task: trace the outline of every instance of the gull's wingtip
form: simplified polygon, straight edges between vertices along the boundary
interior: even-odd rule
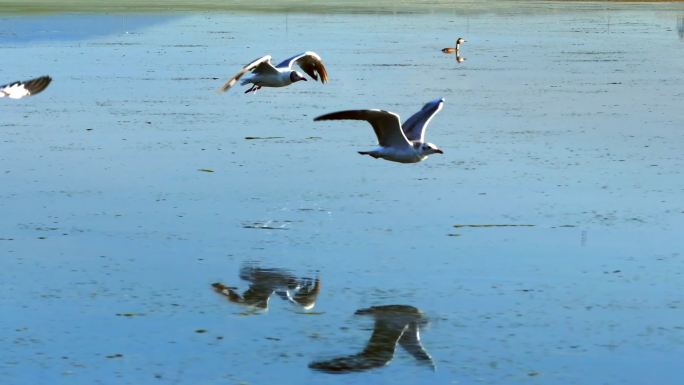
[[[334,112],[321,115],[318,116],[313,119],[314,121],[331,120],[337,120],[333,118],[335,118],[337,114],[338,114],[345,111],[341,111],[337,112]]]
[[[50,84],[52,82],[52,78],[48,75],[45,75],[29,80],[23,83],[23,87],[29,92],[27,96],[34,95],[41,92],[47,88]]]
[[[435,99],[428,101],[430,102],[425,103],[424,108],[432,108],[437,107],[441,108],[441,106],[445,103],[445,99],[444,97],[440,97]]]
[[[216,93],[219,94],[224,93],[230,89],[237,81],[236,79],[230,79],[220,87],[216,89]]]

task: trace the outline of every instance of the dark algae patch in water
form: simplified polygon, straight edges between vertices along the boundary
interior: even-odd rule
[[[285,137],[279,136],[258,137],[255,136],[248,136],[243,139],[248,140],[266,140],[281,139],[285,139]]]

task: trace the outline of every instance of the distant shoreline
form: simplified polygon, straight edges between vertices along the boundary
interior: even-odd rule
[[[621,1],[609,0],[594,1],[586,0],[519,1],[505,0],[482,2],[469,0],[436,0],[427,4],[419,0],[397,2],[392,0],[378,0],[371,3],[359,0],[327,0],[273,0],[269,1],[247,0],[200,0],[196,1],[182,0],[117,0],[113,1],[101,0],[31,0],[30,4],[21,0],[0,0],[0,14],[71,13],[121,13],[150,12],[237,11],[266,12],[337,13],[426,13],[444,11],[470,13],[495,12],[506,12],[515,11],[520,12],[541,13],[573,4],[584,3],[590,12],[594,5],[597,10],[610,10],[610,4],[629,4],[635,7],[651,7],[656,6],[660,9],[669,5],[675,10],[684,11],[684,0],[667,1],[655,0],[625,0]]]

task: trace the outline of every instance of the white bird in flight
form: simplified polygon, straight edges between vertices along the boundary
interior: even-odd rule
[[[402,163],[415,163],[426,159],[428,155],[437,153],[443,155],[443,151],[433,144],[425,141],[425,131],[429,123],[436,113],[442,109],[445,98],[439,98],[426,103],[422,109],[401,124],[400,116],[392,112],[381,110],[350,110],[331,113],[317,117],[313,121],[328,120],[367,120],[372,126],[378,139],[379,147],[370,151],[359,151],[360,154]]]
[[[18,81],[3,85],[0,86],[0,98],[7,97],[14,99],[18,99],[36,94],[44,90],[50,83],[52,79],[48,76],[42,76],[24,82]]]
[[[326,83],[328,79],[327,71],[323,62],[319,55],[312,51],[308,51],[292,57],[275,66],[271,63],[272,56],[268,55],[264,56],[253,61],[245,66],[222,86],[219,91],[224,92],[233,86],[242,76],[251,71],[252,75],[242,80],[241,85],[252,83],[252,87],[244,93],[255,92],[262,87],[284,87],[301,80],[306,81],[304,75],[293,69],[293,65],[297,64],[301,69],[315,80],[320,79],[321,83]]]

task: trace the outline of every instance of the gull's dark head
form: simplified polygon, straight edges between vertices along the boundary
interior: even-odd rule
[[[427,142],[422,144],[421,148],[421,152],[425,155],[436,154],[443,154],[443,151],[440,149],[435,145]]]
[[[307,81],[307,80],[302,74],[297,71],[292,71],[290,74],[290,81],[293,83],[299,81]]]

